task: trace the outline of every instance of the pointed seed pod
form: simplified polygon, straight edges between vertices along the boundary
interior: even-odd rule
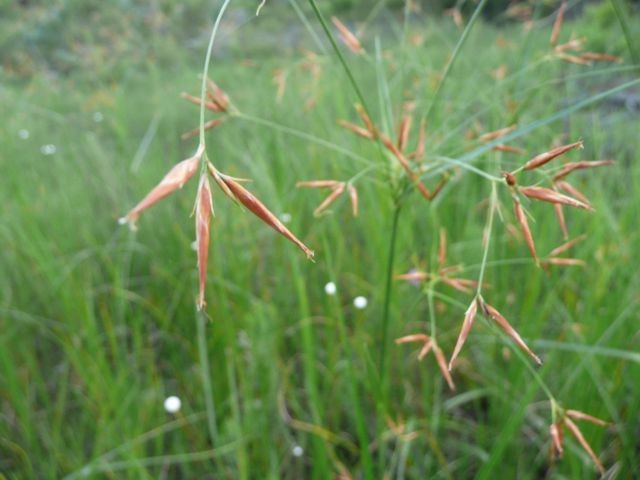
[[[412,282],[418,282],[427,280],[430,276],[428,273],[420,271],[410,271],[410,272],[403,274],[396,275],[395,279],[402,280],[406,280]]]
[[[205,293],[210,236],[210,223],[213,210],[211,190],[206,175],[202,175],[198,189],[195,214],[196,232],[197,258],[199,277],[199,291],[197,303],[198,310],[201,310],[205,305]]]
[[[532,170],[544,165],[552,160],[565,153],[573,149],[578,148],[583,148],[583,141],[579,141],[574,143],[557,147],[536,156],[527,162],[524,167],[524,170]]]
[[[498,325],[518,346],[521,349],[534,359],[537,364],[541,365],[542,363],[541,359],[534,353],[530,349],[523,340],[518,333],[502,315],[492,306],[483,302],[483,310],[486,315],[497,323]]]
[[[181,135],[181,140],[187,140],[194,137],[198,135],[200,131],[199,127],[195,128]],[[212,129],[216,127],[222,123],[222,119],[214,119],[207,122],[203,125],[205,131]]]
[[[338,120],[338,125],[348,130],[349,130],[357,135],[367,139],[374,139],[374,134],[370,131],[364,128],[349,122],[342,120]]]
[[[553,26],[550,41],[551,46],[555,46],[557,43],[564,17],[564,13],[567,6],[566,1],[563,1],[560,7]]]
[[[564,419],[564,423],[576,440],[588,454],[598,469],[601,475],[605,474],[605,470],[603,465],[597,456],[594,452],[589,444],[585,439],[580,430],[570,418],[566,417]]]
[[[539,262],[536,252],[535,245],[529,226],[527,218],[524,212],[520,202],[518,199],[514,199],[514,208],[515,216],[520,226],[522,232],[525,238],[527,245],[536,264],[540,263]]]
[[[411,129],[412,121],[412,117],[409,115],[405,115],[402,120],[399,126],[398,130],[398,134],[397,147],[400,151],[404,151],[407,145]]]
[[[521,193],[529,198],[556,204],[560,204],[583,209],[592,211],[594,210],[590,205],[547,188],[534,186],[530,186],[528,187],[521,187],[519,190]]]
[[[552,450],[554,458],[561,458],[563,454],[563,436],[562,425],[558,423],[552,423],[550,426],[550,434],[552,442]]]
[[[219,174],[221,180],[228,188],[235,198],[241,203],[250,211],[265,223],[296,245],[301,250],[302,250],[309,259],[313,259],[315,253],[310,249],[285,227],[279,219],[258,199],[240,184],[227,175]]]
[[[358,216],[358,194],[356,188],[350,183],[349,182],[348,189],[351,203],[352,211],[353,216],[356,217]]]
[[[473,325],[475,318],[477,314],[477,309],[478,301],[475,297],[465,313],[464,321],[448,366],[448,370],[452,370],[453,363],[459,354],[466,340]]]
[[[437,344],[438,343],[433,342],[433,349],[439,368],[449,387],[454,392],[456,388],[447,365],[446,359],[442,351]]]
[[[314,216],[318,216],[327,208],[334,202],[336,201],[339,196],[343,193],[345,188],[345,184],[341,182],[336,185],[333,190],[321,203],[314,211]]]
[[[334,15],[331,19],[334,25],[338,31],[341,38],[343,42],[353,53],[358,54],[362,54],[365,52],[358,38],[336,17]]]
[[[621,57],[603,53],[589,52],[585,52],[580,55],[580,58],[587,61],[599,61],[620,63],[622,61]]]
[[[553,205],[563,237],[564,240],[567,240],[569,236],[567,227],[565,219],[562,205],[556,203]]]
[[[553,176],[553,180],[556,181],[561,179],[565,177],[572,172],[576,170],[598,167],[611,165],[615,163],[613,160],[599,160],[597,161],[586,161],[572,162],[565,165]]]
[[[565,414],[573,419],[585,421],[601,426],[605,427],[609,425],[609,423],[596,417],[590,415],[580,411],[574,410],[565,410]]]
[[[580,242],[586,239],[587,235],[581,235],[572,240],[568,241],[552,250],[549,254],[550,257],[555,257],[567,251]]]
[[[565,180],[560,180],[555,182],[554,181],[554,185],[568,193],[573,196],[577,198],[577,199],[590,207],[590,203],[587,197],[583,194],[576,188]]]
[[[332,189],[338,186],[340,182],[335,180],[313,180],[309,181],[301,181],[296,183],[296,187],[323,188],[330,188]]]
[[[524,149],[503,144],[498,144],[493,147],[493,150],[498,151],[509,153],[519,154],[523,154],[526,153]]]
[[[484,134],[479,137],[479,140],[483,142],[488,142],[494,140],[507,134],[516,129],[516,124],[506,127],[490,132]]]
[[[176,190],[182,188],[187,181],[192,177],[197,170],[204,151],[204,146],[200,145],[193,156],[180,162],[173,167],[165,176],[132,210],[119,220],[120,224],[129,223],[132,228],[135,228],[135,222],[143,211],[161,200]]]

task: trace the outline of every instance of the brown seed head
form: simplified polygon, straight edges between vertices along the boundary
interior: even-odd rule
[[[227,175],[219,174],[219,177],[234,197],[250,211],[265,223],[296,245],[301,250],[302,250],[309,259],[313,259],[314,252],[305,245],[292,233],[281,222],[264,204],[239,183]]]
[[[505,179],[505,182],[511,187],[515,186],[517,183],[517,181],[515,177],[512,173],[507,172],[503,172],[502,175]]]
[[[197,170],[204,151],[204,146],[200,145],[193,156],[180,162],[174,166],[156,186],[124,217],[119,220],[120,224],[129,223],[130,227],[135,229],[135,223],[142,212],[184,185],[194,174]]]
[[[573,419],[585,421],[601,426],[605,427],[609,425],[609,423],[596,417],[590,415],[580,411],[574,410],[565,410],[565,414]]]
[[[597,161],[586,161],[572,162],[565,165],[553,176],[553,180],[556,181],[561,179],[565,177],[573,171],[578,170],[611,165],[615,163],[613,160],[601,160]]]
[[[433,343],[433,349],[439,368],[449,387],[453,392],[456,388],[447,365],[446,359],[442,351],[439,347],[435,341]]]
[[[531,233],[526,215],[524,212],[520,202],[516,197],[514,200],[514,208],[515,216],[520,226],[522,232],[525,238],[527,245],[536,264],[540,263],[539,262],[536,252],[534,241]]]
[[[556,204],[560,204],[593,211],[593,209],[590,205],[547,188],[534,186],[527,187],[522,187],[518,190],[524,195],[533,199]]]
[[[211,79],[207,78],[207,96],[217,108],[218,112],[224,113],[228,111],[230,105],[230,101],[228,95]]]
[[[590,61],[599,61],[620,63],[622,60],[620,57],[608,54],[603,53],[589,52],[583,52],[580,56],[583,60]]]
[[[601,475],[605,474],[605,470],[603,465],[589,444],[585,439],[580,430],[570,418],[564,416],[564,423],[576,440],[588,454],[598,469]]]
[[[348,186],[348,187],[351,204],[353,217],[357,217],[358,215],[358,194],[356,189],[350,182]]]
[[[344,182],[339,182],[333,189],[333,190],[322,202],[314,211],[314,215],[318,216],[327,208],[334,202],[335,202],[340,195],[344,192],[345,186]]]
[[[564,215],[563,208],[561,204],[554,204],[553,206],[561,229],[564,240],[567,240],[569,236],[567,227]]]
[[[538,155],[527,162],[524,167],[524,170],[531,170],[536,169],[570,150],[577,148],[583,148],[583,141],[579,141],[574,143],[557,147],[553,149]]]
[[[503,128],[490,132],[484,134],[479,137],[479,140],[483,142],[488,142],[494,140],[507,134],[516,129],[516,124]]]
[[[495,321],[502,330],[525,352],[532,357],[537,364],[541,365],[542,363],[541,359],[534,353],[530,349],[523,340],[518,333],[502,315],[494,307],[484,302],[482,304],[484,314]]]
[[[213,210],[211,190],[206,175],[202,175],[198,189],[195,214],[196,218],[196,238],[199,279],[199,291],[197,303],[198,310],[201,310],[205,305],[205,292],[210,235],[210,221]]]
[[[353,53],[358,54],[364,54],[365,51],[360,42],[358,38],[336,17],[334,15],[331,19],[335,27],[336,27],[343,42]]]
[[[398,130],[398,134],[397,147],[400,151],[404,151],[406,147],[409,137],[411,129],[412,121],[412,117],[409,115],[405,115],[402,120],[399,126]]]
[[[462,327],[447,369],[451,370],[453,363],[459,354],[464,344],[473,325],[477,312],[478,299],[474,298],[466,311]]]
[[[552,453],[554,458],[561,458],[563,454],[563,435],[562,424],[558,423],[552,423],[550,426],[550,434],[552,441]]]
[[[567,5],[566,1],[563,1],[560,7],[553,26],[551,35],[550,40],[550,44],[554,47],[556,45],[560,32],[561,27],[563,22],[564,14]]]
[[[504,152],[509,153],[519,154],[523,154],[527,152],[523,149],[503,144],[498,144],[493,147],[492,150]]]

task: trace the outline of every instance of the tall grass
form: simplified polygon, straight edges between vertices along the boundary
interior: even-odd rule
[[[358,121],[352,105],[359,100],[345,80],[345,68],[327,45],[316,60],[322,75],[310,91],[309,71],[299,53],[281,56],[246,50],[247,59],[214,54],[212,76],[230,95],[241,112],[207,134],[210,157],[225,173],[255,179],[250,187],[276,214],[291,214],[289,226],[317,251],[314,265],[256,220],[216,195],[210,259],[206,335],[199,335],[193,307],[197,286],[191,212],[194,184],[142,216],[136,235],[118,227],[115,220],[175,163],[194,151],[194,143],[181,143],[179,135],[197,124],[197,109],[179,99],[179,91],[197,91],[199,64],[187,57],[172,71],[118,64],[128,74],[109,86],[74,88],[74,77],[34,77],[28,85],[4,87],[0,101],[11,116],[1,125],[3,174],[0,270],[0,471],[9,478],[202,478],[326,478],[340,474],[361,478],[531,478],[592,477],[596,471],[577,443],[567,441],[562,461],[548,460],[550,409],[541,381],[561,404],[611,421],[616,428],[584,427],[582,431],[613,476],[632,477],[637,470],[638,435],[637,272],[632,266],[638,237],[637,112],[620,108],[616,95],[636,90],[637,71],[630,63],[588,67],[561,63],[548,55],[549,21],[539,21],[528,34],[518,24],[499,29],[476,23],[443,85],[438,81],[461,34],[452,24],[409,15],[410,21],[385,34],[370,25],[363,38],[369,57],[355,57],[338,45],[376,123],[393,129],[403,100],[416,100],[416,112],[428,112],[436,90],[441,92],[429,115],[425,184],[433,185],[445,169],[452,176],[436,200],[427,204],[379,147],[336,126],[337,119]],[[587,263],[585,268],[536,269],[522,240],[510,234],[511,199],[502,189],[485,262],[482,241],[491,183],[470,168],[498,177],[559,141],[583,138],[585,150],[568,154],[571,160],[613,158],[616,166],[580,174],[576,184],[591,200],[596,213],[566,212],[570,235],[588,234],[571,254]],[[446,287],[390,282],[388,295],[390,231],[396,210],[393,190],[402,187],[402,212],[396,228],[392,275],[437,265],[440,227],[447,230],[449,263],[462,265],[465,278],[485,277],[483,295],[509,319],[545,364],[535,371],[489,323],[477,321],[453,370],[457,391],[450,392],[432,357],[418,363],[413,347],[393,345],[392,339],[437,326],[438,344],[449,356],[471,297]],[[346,196],[335,201],[328,216],[312,217],[322,193],[295,188],[296,181],[322,178],[351,179],[368,169],[357,181],[361,214],[353,219]],[[545,254],[563,242],[550,206],[527,204],[538,251]],[[477,141],[477,135],[514,123],[520,127],[500,140],[527,150],[523,156],[497,152]],[[249,37],[277,15],[268,2],[261,15],[232,34]],[[280,103],[271,77],[275,68],[287,71],[287,87]],[[175,393],[184,405],[175,417],[163,412],[163,399]],[[322,39],[311,9],[298,2],[298,11]],[[202,382],[202,351],[210,361],[208,382]],[[386,348],[387,378],[381,378],[380,349]],[[361,294],[369,300],[365,310],[354,308],[353,299]],[[505,79],[494,81],[490,72],[505,64]],[[326,295],[324,285],[335,281],[337,294]],[[312,95],[316,106],[306,112],[302,103]],[[522,64],[525,37],[532,53]],[[565,24],[565,35],[582,24]]]

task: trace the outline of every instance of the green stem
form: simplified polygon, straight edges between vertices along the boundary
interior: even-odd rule
[[[428,109],[424,116],[424,118],[428,120],[433,109],[436,105],[439,99],[442,89],[453,66],[472,28],[488,0],[481,0],[469,21],[455,47],[449,60],[446,65],[440,81],[439,82]]]
[[[616,15],[618,21],[622,29],[629,52],[633,61],[636,65],[640,64],[640,53],[636,50],[632,34],[631,34],[627,20],[627,12],[624,11],[624,6],[620,0],[610,0]]]
[[[482,287],[488,256],[493,225],[493,221],[497,204],[497,198],[496,183],[492,181],[492,189],[490,198],[489,213],[487,224],[485,227],[483,234],[484,249],[482,262],[480,266],[480,272],[478,278],[477,297],[480,297],[482,292]]]
[[[207,416],[207,421],[211,443],[212,447],[216,445],[217,434],[216,419],[212,387],[211,382],[211,378],[206,341],[206,334],[205,327],[207,320],[206,314],[201,310],[197,310],[197,338],[199,354],[199,360],[205,398],[205,404]]]
[[[386,355],[388,331],[389,327],[391,298],[393,277],[394,262],[399,220],[401,209],[401,204],[395,202],[392,220],[392,225],[390,233],[389,248],[387,258],[387,263],[385,285],[385,290],[383,302],[383,310],[381,340],[380,367],[380,373],[384,392],[387,379],[386,370]]]
[[[200,123],[199,125],[200,133],[199,137],[201,146],[205,144],[204,123],[205,99],[209,65],[215,38],[223,15],[227,7],[231,0],[225,0],[219,12],[214,24],[209,41],[204,64],[202,76],[200,103]]]

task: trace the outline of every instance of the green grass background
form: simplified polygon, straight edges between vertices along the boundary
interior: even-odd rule
[[[194,304],[197,285],[192,210],[196,181],[144,214],[135,234],[116,223],[175,163],[193,153],[195,141],[180,142],[180,134],[197,126],[197,109],[179,98],[181,90],[195,93],[214,8],[204,2],[186,2],[184,9],[137,12],[127,3],[81,8],[78,2],[54,2],[54,6],[10,7],[2,29],[0,160],[0,475],[9,478],[333,478],[348,471],[355,478],[596,478],[596,470],[577,444],[568,439],[563,461],[549,463],[549,402],[511,345],[479,318],[453,372],[458,391],[449,392],[431,356],[418,363],[416,345],[395,346],[394,337],[431,330],[427,290],[393,282],[388,338],[381,335],[385,281],[393,211],[391,178],[402,184],[402,172],[387,165],[375,146],[336,126],[336,119],[357,121],[352,105],[358,100],[309,7],[293,2],[266,6],[259,18],[253,18],[253,2],[233,2],[223,31],[209,72],[242,112],[272,125],[235,117],[207,134],[208,156],[225,173],[254,180],[247,186],[277,214],[290,213],[290,228],[317,252],[312,264],[289,243],[216,191],[207,295],[206,349],[210,371],[204,384]],[[393,274],[436,263],[438,229],[448,230],[450,264],[464,264],[466,277],[477,279],[490,181],[436,157],[460,158],[482,145],[467,133],[483,133],[514,123],[536,127],[510,143],[528,151],[525,157],[489,151],[472,159],[474,166],[495,176],[560,142],[583,138],[586,149],[566,155],[569,160],[615,158],[615,166],[572,175],[575,184],[591,199],[596,212],[566,211],[571,236],[588,235],[571,253],[587,262],[586,268],[536,269],[523,242],[508,235],[506,225],[514,223],[508,191],[499,187],[503,218],[496,217],[486,275],[485,299],[498,308],[546,361],[538,372],[561,404],[614,422],[608,430],[586,424],[583,431],[614,479],[638,475],[640,423],[638,227],[640,112],[620,103],[639,92],[639,84],[577,109],[578,103],[638,78],[631,53],[640,46],[626,43],[610,3],[597,12],[565,24],[561,38],[588,33],[587,48],[621,54],[625,63],[579,66],[551,59],[548,38],[553,17],[538,17],[529,32],[520,23],[476,24],[462,49],[430,114],[426,149],[431,171],[445,167],[452,177],[437,200],[429,204],[410,188],[401,209]],[[379,124],[389,110],[397,122],[403,100],[415,100],[417,116],[430,108],[438,79],[461,33],[449,20],[380,9],[364,33],[366,59],[343,52]],[[295,188],[296,181],[327,178],[345,180],[374,165],[357,183],[361,214],[352,219],[347,199],[338,200],[325,217],[312,217],[322,192]],[[437,284],[434,309],[440,345],[449,357],[471,297]],[[537,248],[542,255],[563,242],[551,205],[527,204]],[[318,53],[321,81],[312,85],[301,49],[281,44],[287,24],[295,24],[300,44]],[[381,382],[377,363],[384,343],[389,359],[388,391]],[[277,103],[273,69],[287,71],[287,90]],[[177,417],[164,412],[163,400],[174,393],[184,404]],[[368,298],[368,308],[357,311],[351,301],[360,294]],[[508,76],[497,82],[489,73],[503,64]],[[323,285],[335,281],[338,295],[326,296]],[[207,394],[213,397],[215,425],[207,411]],[[303,25],[302,15],[321,41],[319,46]],[[313,94],[317,105],[306,112],[302,104]],[[546,178],[532,171],[525,176],[532,184]],[[48,143],[57,147],[53,156],[40,151]],[[424,37],[419,47],[408,41],[414,34]],[[427,171],[425,182],[432,186],[438,178]],[[302,457],[293,456],[294,445],[304,448]],[[637,14],[625,19],[637,30]]]

